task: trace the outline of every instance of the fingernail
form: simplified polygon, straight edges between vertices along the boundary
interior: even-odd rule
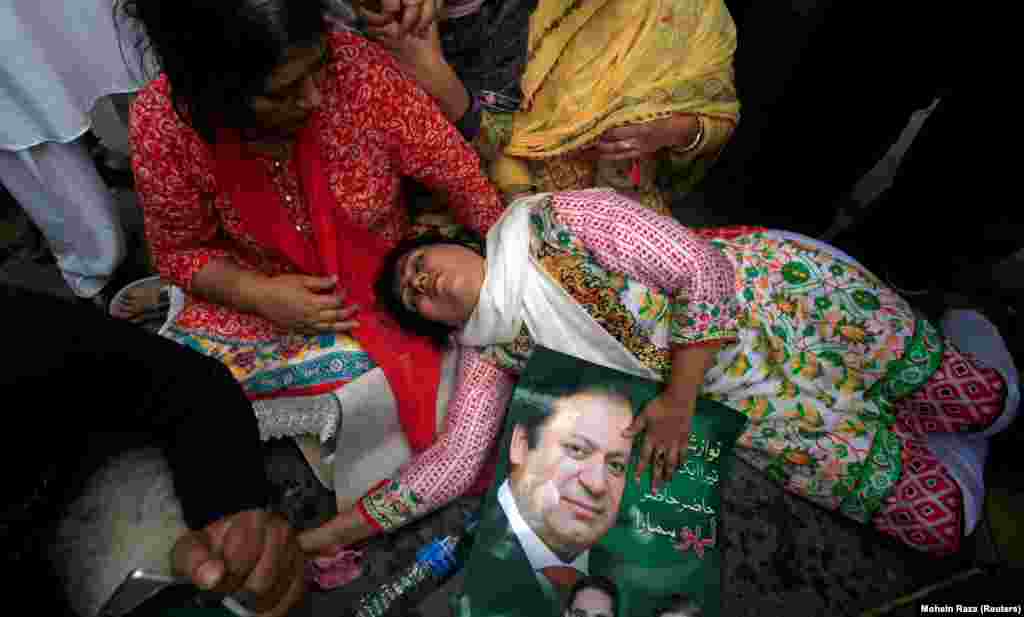
[[[215,586],[218,582],[220,569],[217,563],[213,562],[207,562],[200,567],[197,571],[198,584],[203,587],[209,589]]]

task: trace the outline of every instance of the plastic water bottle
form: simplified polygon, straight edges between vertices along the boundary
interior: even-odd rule
[[[415,562],[389,582],[384,584],[376,591],[363,596],[360,600],[356,617],[385,617],[398,601],[420,586],[424,581],[431,580],[442,582],[459,571],[468,555],[468,545],[478,523],[477,515],[468,515],[465,532],[458,536],[451,535],[436,539],[420,549],[417,553]],[[467,545],[459,551],[460,544]]]

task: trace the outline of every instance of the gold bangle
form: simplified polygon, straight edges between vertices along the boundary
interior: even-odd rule
[[[690,144],[684,147],[676,146],[672,148],[673,152],[677,154],[686,154],[698,148],[703,140],[705,133],[705,125],[703,117],[697,114],[698,130],[696,136]]]

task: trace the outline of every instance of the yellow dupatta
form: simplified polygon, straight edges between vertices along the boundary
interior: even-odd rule
[[[589,144],[610,128],[647,122],[679,113],[694,113],[737,121],[740,105],[734,88],[732,58],[737,45],[736,28],[723,0],[541,0],[530,19],[529,55],[522,83],[524,103],[512,120],[510,141],[491,171],[512,180],[526,176],[525,162],[509,158],[543,159],[566,154]],[[493,179],[501,186],[502,177]]]

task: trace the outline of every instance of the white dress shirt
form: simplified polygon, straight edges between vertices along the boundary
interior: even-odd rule
[[[525,553],[538,581],[544,586],[550,586],[550,581],[540,572],[544,568],[554,566],[566,566],[575,568],[585,575],[589,574],[589,549],[581,553],[571,562],[565,562],[552,551],[527,523],[520,513],[507,478],[498,490],[498,501],[508,519],[510,528],[516,536]]]

